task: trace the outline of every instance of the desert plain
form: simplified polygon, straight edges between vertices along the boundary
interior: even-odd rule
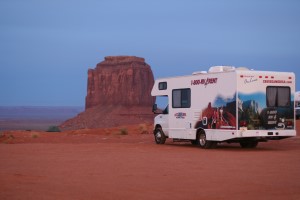
[[[258,147],[254,149],[243,149],[237,144],[221,144],[215,149],[202,149],[187,142],[174,143],[169,138],[164,145],[157,145],[154,141],[151,124],[138,124],[113,128],[91,129],[85,129],[59,132],[27,131],[1,131],[0,140],[0,199],[37,199],[41,200],[56,199],[120,199],[124,200],[128,199],[198,199],[210,199],[214,200],[233,199],[296,200],[300,199],[300,142],[299,131],[297,137],[263,143],[259,143]],[[300,121],[297,121],[297,131],[300,127]]]

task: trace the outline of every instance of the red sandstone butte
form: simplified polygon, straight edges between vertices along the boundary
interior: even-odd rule
[[[151,96],[151,92],[154,82],[153,74],[150,66],[145,62],[144,58],[141,58],[133,56],[107,56],[105,60],[97,64],[96,69],[88,69],[88,78],[87,93],[85,107],[85,111],[81,113],[77,116],[64,122],[60,127],[64,130],[88,128],[94,128],[111,127],[123,125],[145,123],[152,123],[154,115],[151,111],[155,98]]]
[[[154,100],[150,93],[154,83],[154,79],[152,71],[149,65],[145,62],[144,58],[141,58],[133,56],[107,56],[103,62],[98,63],[95,69],[88,69],[88,81],[86,101],[85,105],[86,109],[99,105],[113,105],[136,106],[152,106]]]

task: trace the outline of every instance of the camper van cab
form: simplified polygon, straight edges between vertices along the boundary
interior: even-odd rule
[[[259,142],[264,142],[270,140],[277,140],[286,138],[296,136],[294,106],[295,84],[295,73],[285,72],[255,71],[244,68],[237,68],[229,66],[217,66],[210,68],[207,73],[203,71],[193,73],[192,75],[157,79],[154,84],[151,93],[152,96],[161,97],[168,97],[167,107],[158,109],[163,111],[158,112],[156,103],[153,107],[153,112],[158,114],[154,119],[154,136],[156,144],[164,144],[167,138],[171,138],[174,141],[188,141],[203,148],[212,148],[216,147],[218,143],[225,142],[230,143],[237,142],[244,148],[255,148]]]

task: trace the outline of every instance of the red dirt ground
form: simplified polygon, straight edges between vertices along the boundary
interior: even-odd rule
[[[300,136],[279,141],[272,141],[265,143],[260,143],[256,149],[242,149],[236,144],[220,144],[217,149],[206,150],[196,147],[188,143],[174,143],[169,139],[165,145],[156,145],[151,132],[152,126],[143,124],[124,127],[109,129],[98,129],[69,131],[58,133],[52,133],[33,131],[3,131],[0,136],[0,199],[84,199],[174,199],[212,199],[216,200],[225,199],[268,199],[272,200],[291,199],[300,200]],[[128,135],[122,134],[127,130]],[[296,127],[300,127],[299,120]]]

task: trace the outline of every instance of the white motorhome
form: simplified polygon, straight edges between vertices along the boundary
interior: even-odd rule
[[[300,117],[300,91],[296,91],[298,92],[295,92],[295,99],[294,97],[295,101],[295,107],[296,119],[299,119]]]
[[[295,73],[285,72],[256,71],[245,68],[238,68],[227,66],[217,66],[210,68],[208,72],[196,72],[191,75],[185,76],[166,78],[162,78],[155,81],[151,94],[156,97],[163,96],[168,97],[168,105],[164,111],[156,116],[154,120],[154,136],[157,144],[164,144],[167,138],[171,138],[175,141],[190,140],[193,144],[198,145],[203,148],[215,148],[219,142],[238,142],[244,148],[253,148],[257,146],[258,142],[283,139],[289,137],[296,136],[294,106],[295,84]],[[157,105],[153,104],[153,112],[157,114]]]

